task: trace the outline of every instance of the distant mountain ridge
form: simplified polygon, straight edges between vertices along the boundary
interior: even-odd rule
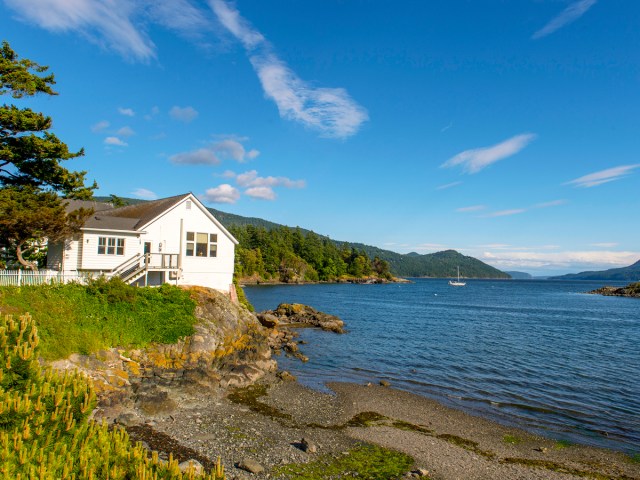
[[[525,272],[515,271],[506,271],[504,272],[508,274],[514,279],[520,280],[529,279],[533,279],[534,277],[530,274]]]
[[[419,277],[452,278],[456,276],[456,268],[460,268],[461,277],[468,278],[481,278],[510,279],[509,275],[473,257],[463,255],[454,250],[447,250],[430,254],[419,254],[415,252],[403,254],[360,243],[331,240],[337,245],[347,245],[354,249],[363,251],[372,259],[376,257],[389,262],[391,271],[394,275],[402,277]],[[269,230],[284,227],[295,229],[298,228],[302,234],[310,233],[310,230],[298,227],[290,227],[254,217],[247,217],[225,212],[212,208],[207,209],[226,227],[251,225]],[[138,203],[145,200],[121,198],[124,202],[133,203]],[[109,202],[111,197],[96,197],[96,201]],[[329,237],[319,235],[324,238]]]
[[[629,266],[625,267],[610,269],[602,271],[587,271],[574,274],[570,274],[559,276],[549,277],[549,280],[603,280],[626,281],[640,281],[640,260]]]

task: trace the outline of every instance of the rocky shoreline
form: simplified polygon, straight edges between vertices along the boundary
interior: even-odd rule
[[[436,480],[465,479],[471,480],[522,479],[559,480],[583,478],[620,479],[640,479],[640,466],[622,454],[600,449],[559,443],[471,416],[419,396],[377,385],[331,384],[334,395],[313,391],[293,381],[286,381],[272,374],[254,386],[236,390],[226,395],[181,395],[172,411],[154,415],[135,413],[127,419],[127,428],[133,439],[143,441],[166,458],[170,452],[180,461],[195,459],[208,468],[221,456],[228,479],[293,478],[279,474],[279,469],[286,464],[308,462],[327,457],[339,457],[363,442],[377,444],[411,455],[416,462],[405,475],[408,479],[423,476]],[[249,466],[255,467],[254,473],[248,473]]]
[[[415,461],[405,474],[407,478],[425,477],[432,479],[536,479],[545,480],[591,478],[628,480],[640,478],[640,462],[617,452],[555,442],[447,408],[426,398],[393,389],[372,378],[369,385],[331,384],[332,394],[322,393],[300,386],[292,375],[278,371],[271,353],[280,351],[307,360],[297,345],[295,329],[300,326],[322,328],[330,335],[344,331],[344,324],[338,319],[302,305],[281,305],[273,311],[255,315],[234,304],[218,292],[195,288],[191,293],[198,303],[196,333],[175,345],[155,345],[143,351],[112,350],[88,356],[75,355],[54,365],[61,369],[80,368],[93,379],[101,399],[93,417],[125,427],[134,441],[139,441],[161,458],[197,462],[209,471],[220,458],[230,479],[298,478],[286,473],[285,466],[318,461],[323,465],[333,459],[345,458],[362,445],[378,445],[410,455]],[[330,478],[354,477],[355,473],[351,471]]]
[[[586,293],[593,294],[597,294],[607,296],[619,296],[636,298],[640,298],[640,282],[636,282],[628,285],[624,287],[605,286]]]

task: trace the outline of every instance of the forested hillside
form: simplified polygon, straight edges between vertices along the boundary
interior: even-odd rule
[[[602,271],[587,271],[575,274],[570,274],[548,278],[551,280],[597,280],[628,281],[636,281],[640,280],[640,261],[626,267],[610,269]]]
[[[229,231],[241,242],[236,249],[236,275],[241,278],[254,277],[258,279],[288,282],[311,281],[332,281],[350,278],[360,278],[373,276],[390,280],[389,264],[377,257],[371,259],[364,251],[355,249],[346,244],[339,246],[334,242],[317,234],[283,226],[270,229],[261,226],[243,225],[229,225]]]
[[[421,255],[416,253],[402,254],[359,243],[337,241],[300,227],[288,227],[259,218],[242,216],[207,208],[240,242],[236,257],[236,273],[241,277],[257,276],[266,279],[285,281],[301,281],[334,280],[343,276],[364,277],[371,275],[385,277],[392,275],[403,277],[435,277],[444,278],[455,277],[458,265],[462,276],[466,278],[511,278],[508,274],[488,265],[473,257],[463,255],[453,250]],[[136,203],[142,200],[116,198],[119,202]],[[111,197],[100,197],[101,201],[109,201]]]

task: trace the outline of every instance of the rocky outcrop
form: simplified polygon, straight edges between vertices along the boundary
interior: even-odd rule
[[[61,370],[78,369],[92,379],[98,394],[99,405],[103,410],[117,408],[107,416],[117,417],[123,409],[135,407],[143,414],[149,416],[170,413],[175,407],[184,391],[205,390],[209,395],[229,388],[249,385],[269,372],[275,371],[278,365],[271,357],[269,341],[271,332],[260,324],[256,317],[244,308],[231,302],[224,294],[208,288],[189,287],[191,294],[197,305],[195,311],[196,321],[194,334],[173,344],[154,344],[142,349],[130,350],[112,349],[88,355],[75,354],[64,360],[53,362],[53,367]]]
[[[337,333],[344,333],[344,322],[336,316],[321,312],[309,306],[301,304],[290,304],[282,303],[274,310],[263,312],[257,315],[264,326],[268,321],[276,320],[277,324],[282,325],[305,327],[304,326],[318,327],[323,330],[330,331]]]
[[[617,287],[607,286],[588,292],[590,294],[597,294],[607,296],[619,296],[640,298],[640,282],[636,282],[631,284],[624,287]]]

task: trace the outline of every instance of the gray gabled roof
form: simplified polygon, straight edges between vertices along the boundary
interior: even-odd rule
[[[81,208],[94,208],[94,213],[85,222],[83,229],[122,231],[138,232],[161,215],[188,197],[192,198],[202,209],[205,213],[235,245],[239,243],[230,233],[193,194],[188,193],[175,196],[117,208],[108,203],[73,200],[68,201],[67,211],[72,211]]]
[[[131,224],[131,230],[138,230],[145,225],[190,195],[190,193],[180,195],[141,203],[99,212],[97,216],[104,225],[110,224],[119,225]],[[107,226],[102,228],[112,228]],[[88,224],[84,227],[90,227]],[[96,226],[92,228],[101,228]]]

